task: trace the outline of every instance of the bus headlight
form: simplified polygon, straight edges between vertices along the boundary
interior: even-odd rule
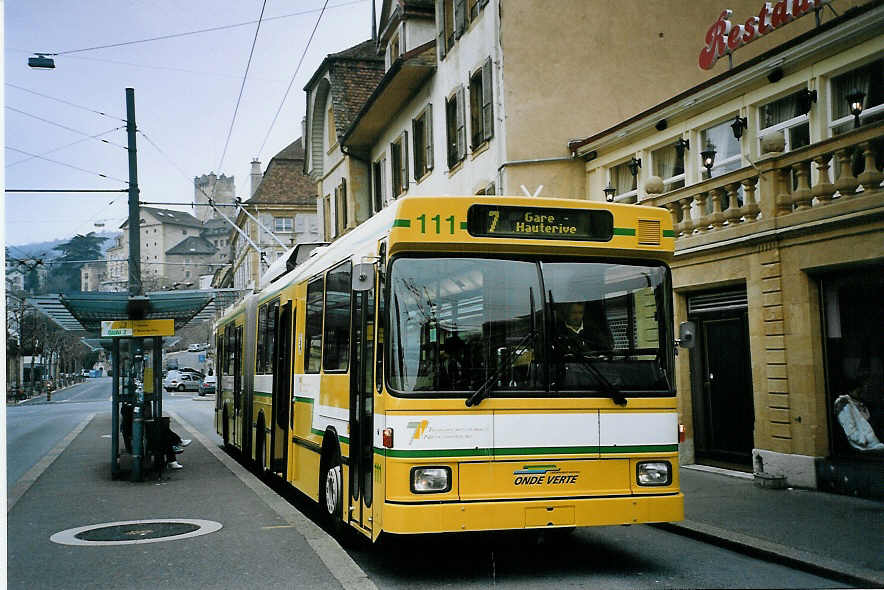
[[[451,467],[415,467],[411,469],[411,489],[412,493],[420,494],[425,493],[443,493],[451,490]]]
[[[672,478],[671,466],[669,462],[663,461],[649,461],[647,462],[641,462],[637,464],[637,484],[644,486],[665,486],[671,484]]]

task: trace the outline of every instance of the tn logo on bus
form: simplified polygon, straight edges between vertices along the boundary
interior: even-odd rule
[[[513,484],[519,486],[563,485],[572,485],[576,484],[579,476],[579,472],[573,471],[562,471],[557,465],[526,465],[522,468],[513,472]]]
[[[412,436],[409,442],[410,446],[415,440],[419,440],[426,431],[428,426],[428,420],[424,419],[424,420],[408,422],[407,429],[412,430]]]

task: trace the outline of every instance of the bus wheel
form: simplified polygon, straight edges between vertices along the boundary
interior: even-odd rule
[[[325,461],[320,484],[320,504],[326,519],[334,534],[339,535],[342,529],[342,506],[343,502],[342,493],[342,468],[339,454],[335,453]]]

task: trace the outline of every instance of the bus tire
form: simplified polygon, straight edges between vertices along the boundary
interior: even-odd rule
[[[340,535],[343,529],[343,522],[342,517],[343,505],[342,465],[339,451],[335,449],[327,452],[322,462],[321,477],[319,484],[319,502],[324,518],[335,537]]]

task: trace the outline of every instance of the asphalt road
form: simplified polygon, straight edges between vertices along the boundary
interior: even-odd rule
[[[378,588],[477,588],[497,585],[522,588],[600,587],[609,588],[675,588],[698,587],[723,588],[824,588],[847,587],[843,584],[648,526],[582,528],[565,537],[548,537],[528,532],[434,535],[407,537],[383,536],[375,546],[348,538],[344,548]],[[109,411],[110,378],[94,379],[55,394],[51,403],[32,402],[7,408],[9,484],[13,483],[90,413]],[[164,395],[164,409],[179,416],[211,440],[221,444],[213,425],[213,398],[201,399],[189,392]],[[287,499],[315,521],[318,513],[313,504],[298,494],[288,493]],[[187,452],[180,459],[186,468]]]

